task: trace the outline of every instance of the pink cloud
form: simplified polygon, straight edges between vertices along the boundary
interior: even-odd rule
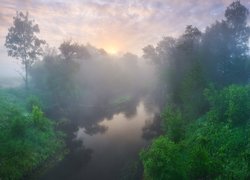
[[[41,32],[41,37],[53,46],[57,46],[65,40],[70,39],[83,43],[89,42],[95,46],[101,48],[110,43],[118,44],[121,51],[129,51],[140,54],[143,47],[148,44],[155,44],[164,36],[176,36],[182,33],[186,25],[191,24],[197,26],[201,29],[205,29],[206,26],[212,23],[217,19],[222,19],[226,6],[230,4],[232,0],[211,0],[207,1],[201,0],[153,0],[131,1],[119,0],[115,1],[107,0],[79,0],[65,1],[59,0],[55,1],[43,0],[27,0],[23,1],[13,0],[2,0],[0,3],[0,21],[1,25],[0,30],[0,48],[3,48],[4,38],[11,23],[16,10],[29,11],[31,16],[39,25]],[[240,1],[250,9],[250,4],[247,0]]]

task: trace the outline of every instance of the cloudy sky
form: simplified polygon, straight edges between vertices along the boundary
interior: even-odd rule
[[[0,65],[3,66],[3,62],[7,60],[7,54],[4,45],[5,37],[8,31],[8,27],[12,25],[13,21],[12,17],[15,16],[16,11],[28,11],[31,17],[40,26],[40,37],[46,40],[49,45],[56,47],[65,40],[72,40],[84,44],[88,43],[99,48],[102,48],[111,53],[126,52],[128,51],[140,55],[142,54],[142,48],[149,44],[155,44],[164,36],[177,36],[182,33],[186,25],[191,24],[198,27],[203,31],[207,25],[211,24],[216,20],[222,20],[226,8],[233,0],[0,0]],[[242,4],[250,9],[250,0],[241,0]]]

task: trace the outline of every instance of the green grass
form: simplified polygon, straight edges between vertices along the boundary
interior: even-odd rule
[[[19,179],[28,174],[38,167],[49,158],[53,156],[60,150],[64,147],[63,137],[64,135],[60,132],[54,131],[55,124],[49,119],[45,117],[40,107],[36,106],[33,106],[33,110],[31,112],[26,109],[26,95],[21,92],[23,91],[11,90],[0,90],[0,162],[0,180],[15,179]]]

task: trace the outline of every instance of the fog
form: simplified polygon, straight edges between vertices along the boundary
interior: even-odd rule
[[[122,55],[114,55],[108,54],[105,50],[96,48],[90,45],[81,45],[66,40],[60,47],[59,50],[48,48],[43,60],[36,62],[33,67],[31,73],[31,86],[32,86],[43,94],[42,90],[46,91],[50,88],[51,98],[55,98],[54,101],[55,105],[62,106],[65,108],[72,108],[69,106],[78,104],[78,106],[87,107],[105,108],[107,106],[121,103],[122,98],[126,101],[138,97],[142,97],[153,89],[156,78],[154,69],[155,67],[142,58],[130,53],[126,53]]]
[[[14,87],[18,86],[22,83],[23,83],[19,73],[21,73],[23,72],[22,65],[21,67],[18,61],[14,59],[9,57],[6,55],[4,54],[8,54],[6,52],[2,52],[3,55],[0,56],[1,60],[0,63],[1,70],[0,71],[0,86],[3,87]]]
[[[2,22],[0,44],[0,180],[10,179],[71,180],[94,180],[185,179],[249,179],[250,175],[249,157],[250,107],[250,34],[248,1],[235,1],[224,5],[228,1],[219,2],[209,1],[204,4],[190,0],[186,2],[150,1],[137,2],[123,1],[77,1],[72,2],[51,1],[0,2],[0,9],[6,10],[0,16]],[[16,8],[16,13],[11,12]]]

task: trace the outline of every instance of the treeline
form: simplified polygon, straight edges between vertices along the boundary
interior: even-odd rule
[[[101,108],[112,103],[117,97],[126,96],[135,97],[138,92],[148,88],[151,84],[146,82],[150,77],[150,71],[145,71],[145,67],[140,58],[133,54],[127,53],[121,57],[109,55],[104,49],[98,49],[88,44],[84,45],[79,44],[68,41],[63,42],[58,49],[50,48],[46,41],[39,38],[40,30],[38,24],[34,24],[34,20],[30,20],[29,13],[17,12],[13,20],[13,26],[9,28],[6,38],[5,45],[8,51],[8,55],[18,59],[22,64],[24,68],[24,73],[22,76],[25,83],[25,87],[28,93],[37,95],[43,102],[45,109],[55,114],[59,114],[63,113],[68,115],[74,113],[73,111],[81,106],[84,106]]]
[[[151,77],[150,71],[144,71],[145,69],[140,58],[135,55],[128,53],[125,54],[121,57],[111,55],[107,53],[102,49],[98,49],[90,45],[81,45],[70,41],[66,41],[56,50],[50,48],[46,51],[42,61],[37,61],[32,67],[30,74],[31,79],[30,84],[30,90],[42,99],[47,112],[56,116],[70,117],[74,114],[85,109],[93,108],[97,111],[108,111],[120,98],[131,99],[135,98],[151,87],[150,84],[145,82]]]
[[[176,39],[168,36],[158,43],[156,47],[150,45],[144,48],[144,57],[152,61],[158,69],[159,80],[157,89],[155,94],[157,99],[161,100],[162,113],[161,117],[162,121],[162,127],[165,134],[155,139],[151,146],[142,151],[140,155],[144,166],[144,171],[145,179],[246,179],[250,179],[250,153],[249,149],[250,143],[250,105],[249,68],[250,57],[249,54],[249,44],[250,29],[247,23],[247,18],[250,12],[239,1],[235,1],[226,8],[224,20],[218,21],[206,28],[204,33],[194,26],[187,26],[183,35]]]
[[[105,50],[96,48],[88,44],[84,45],[78,44],[71,41],[66,41],[61,44],[58,49],[52,48],[43,40],[38,38],[40,33],[39,26],[31,20],[28,13],[17,12],[6,38],[5,45],[8,51],[8,55],[13,57],[20,61],[24,68],[24,75],[21,75],[24,81],[24,86],[13,88],[0,89],[0,179],[23,179],[30,178],[29,175],[36,174],[38,170],[50,165],[50,161],[52,162],[60,159],[66,151],[71,150],[75,151],[72,140],[75,132],[79,125],[84,126],[87,133],[92,134],[105,131],[107,128],[97,123],[104,118],[111,118],[115,113],[124,112],[125,116],[133,116],[136,112],[136,107],[141,96],[149,90],[152,85],[148,81],[153,82],[151,67],[142,62],[142,59],[131,53],[127,53],[120,57],[108,54]],[[79,161],[79,157],[75,158]]]

